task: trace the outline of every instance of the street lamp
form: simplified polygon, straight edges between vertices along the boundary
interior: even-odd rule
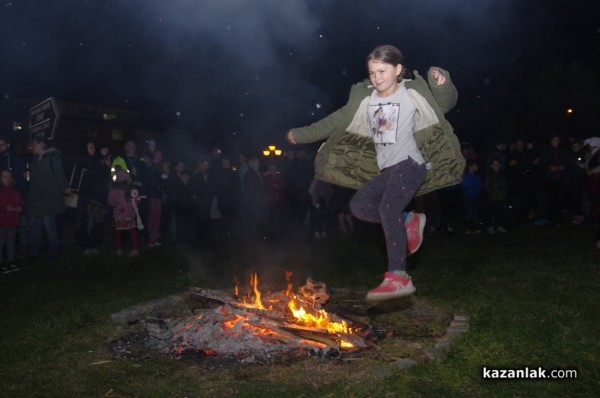
[[[282,155],[283,151],[275,146],[276,145],[269,145],[267,148],[269,149],[264,149],[262,152],[265,157],[274,156],[278,157]]]

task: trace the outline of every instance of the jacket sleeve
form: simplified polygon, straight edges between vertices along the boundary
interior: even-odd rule
[[[452,82],[449,72],[438,67],[431,67],[427,74],[427,80],[434,97],[440,108],[444,114],[451,110],[456,105],[458,98],[458,93],[456,88]],[[441,72],[446,77],[446,82],[438,86],[430,72],[434,68]]]
[[[299,128],[295,128],[291,130],[297,143],[299,144],[310,143],[326,139],[335,131],[340,128],[340,125],[348,120],[348,112],[352,112],[351,99],[349,99],[348,103],[334,112],[322,119],[308,126]],[[356,89],[361,83],[352,86],[350,94],[350,98],[352,98],[352,91]]]
[[[55,177],[56,183],[60,190],[62,192],[66,190],[68,186],[68,182],[64,172],[63,165],[61,159],[57,156],[53,156],[50,160]]]

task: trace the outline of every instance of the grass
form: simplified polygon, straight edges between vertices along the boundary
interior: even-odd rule
[[[216,251],[205,247],[191,251],[171,246],[144,252],[139,258],[117,260],[109,253],[91,258],[78,256],[69,248],[59,262],[22,264],[22,271],[0,276],[0,354],[0,396],[5,397],[329,397],[572,397],[592,397],[600,394],[600,267],[600,251],[594,248],[592,227],[537,228],[523,225],[504,235],[428,236],[419,253],[409,259],[409,270],[418,289],[417,296],[446,310],[467,313],[470,317],[470,333],[456,342],[442,361],[426,362],[402,371],[371,359],[347,363],[309,359],[292,364],[208,369],[191,361],[177,361],[166,358],[112,360],[110,342],[118,333],[109,315],[128,306],[182,291],[191,285],[213,288],[231,288],[234,275],[256,270],[263,281],[283,281],[283,270],[293,269],[297,283],[309,275],[332,286],[365,290],[379,283],[386,263],[378,230],[366,229],[358,240],[335,238],[314,242],[297,237],[288,241],[267,242],[247,248],[235,246]],[[578,369],[577,380],[483,380],[482,366],[497,368],[543,367]]]

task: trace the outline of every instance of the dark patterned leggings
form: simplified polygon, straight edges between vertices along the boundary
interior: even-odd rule
[[[351,210],[354,216],[361,220],[376,223],[381,223],[386,241],[388,260],[388,271],[406,270],[407,235],[402,214],[405,208],[415,195],[418,189],[426,179],[426,168],[425,164],[420,165],[410,158],[386,169],[358,190],[351,200]]]

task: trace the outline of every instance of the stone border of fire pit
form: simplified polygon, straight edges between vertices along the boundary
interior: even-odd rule
[[[455,313],[452,320],[445,333],[442,337],[438,339],[433,347],[429,347],[422,350],[420,355],[417,355],[415,359],[411,357],[401,359],[392,363],[392,365],[399,369],[406,369],[414,366],[421,362],[434,361],[438,361],[442,359],[455,341],[458,338],[465,335],[469,330],[469,317],[463,313]]]

